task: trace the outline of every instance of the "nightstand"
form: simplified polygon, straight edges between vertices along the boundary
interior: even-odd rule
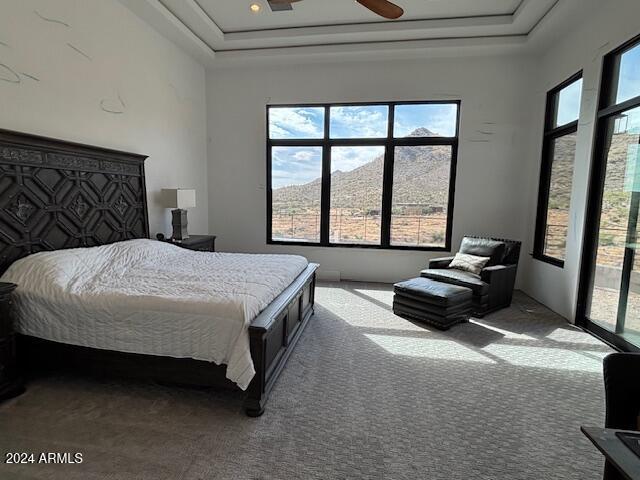
[[[162,234],[157,234],[157,239],[178,246],[191,250],[211,252],[215,252],[215,244],[216,236],[210,235],[190,235],[189,238],[181,241],[174,240],[171,238],[167,238]]]
[[[18,395],[24,392],[24,386],[19,375],[16,352],[16,345],[13,327],[12,302],[11,296],[17,285],[10,283],[6,283],[0,282],[0,400],[7,399]]]

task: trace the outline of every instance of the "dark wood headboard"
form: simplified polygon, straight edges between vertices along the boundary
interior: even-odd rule
[[[144,166],[145,156],[25,134],[0,129],[0,275],[15,260],[39,251],[101,245],[134,238],[149,238],[149,231]]]

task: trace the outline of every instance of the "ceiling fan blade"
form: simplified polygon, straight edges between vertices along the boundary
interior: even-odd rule
[[[373,12],[385,18],[390,19],[396,19],[403,15],[404,11],[402,8],[386,0],[355,0],[359,3]]]
[[[277,4],[288,4],[295,3],[302,0],[267,0],[270,2],[268,3]]]

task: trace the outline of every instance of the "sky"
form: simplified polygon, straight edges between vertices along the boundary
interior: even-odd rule
[[[305,107],[303,108],[271,108],[269,111],[269,133],[271,139],[314,139],[323,138],[324,108],[312,107]]]
[[[620,103],[640,95],[640,45],[624,53],[621,58],[620,65],[620,74],[617,92],[616,103]],[[636,134],[640,133],[640,107],[624,112],[627,117],[626,122],[627,132]]]
[[[308,183],[316,179],[321,177],[322,167],[322,147],[273,147],[272,152],[272,188],[275,189],[290,185],[299,185]]]
[[[322,163],[322,147],[273,147],[272,154],[272,188],[276,189],[284,186],[305,184],[321,177]],[[345,172],[351,171],[367,163],[384,154],[384,146],[365,146],[363,147],[332,147],[332,162],[331,169],[332,173],[338,170]]]
[[[431,104],[413,105],[397,105],[395,111],[394,137],[405,137],[409,135],[418,128],[423,127],[440,136],[451,137],[456,135],[457,104]]]
[[[338,170],[345,172],[351,171],[365,164],[370,162],[383,155],[385,151],[385,147],[381,146],[368,146],[364,147],[333,147],[331,154],[331,169],[332,173]]]
[[[389,106],[381,106],[330,107],[330,138],[387,138]]]
[[[387,136],[389,107],[385,105],[339,106],[330,108],[330,138],[382,138]],[[278,188],[289,185],[298,185],[310,182],[321,176],[322,151],[321,147],[274,147],[272,151],[272,188]],[[457,104],[413,104],[395,106],[394,137],[403,137],[422,127],[442,136],[456,136]],[[270,109],[269,135],[273,139],[322,139],[324,130],[324,107],[275,107]],[[384,153],[384,146],[368,146],[366,147],[333,147],[332,158],[331,172],[338,170],[347,172],[373,160]]]
[[[640,95],[640,46],[636,46],[636,47],[624,53],[621,58],[620,67],[620,78],[618,88],[616,103],[620,103]]]
[[[640,95],[640,45],[622,54],[620,65],[620,74],[617,88],[616,103],[620,103]],[[583,83],[582,78],[561,90],[559,97],[556,126],[562,126],[579,119],[580,106]],[[630,115],[629,121],[630,129],[638,126],[637,114]]]
[[[580,79],[572,83],[560,91],[557,110],[556,126],[562,126],[578,120],[579,116],[583,81],[581,77]]]
[[[368,106],[338,106],[330,108],[330,138],[382,138],[387,136],[388,106],[374,105]],[[453,104],[411,104],[395,106],[394,137],[405,137],[418,128],[424,127],[441,136],[455,136],[456,127],[457,105]],[[296,107],[290,108],[276,107],[270,109],[270,139],[318,139],[323,137],[324,109],[320,107]]]

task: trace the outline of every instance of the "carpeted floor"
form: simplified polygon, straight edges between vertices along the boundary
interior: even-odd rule
[[[9,452],[82,452],[84,461],[74,465],[0,465],[0,479],[255,479],[434,479],[581,479],[601,479],[601,457],[580,433],[579,426],[603,424],[603,396],[601,360],[610,350],[524,295],[518,293],[511,308],[442,333],[394,316],[391,311],[392,293],[389,286],[352,283],[319,285],[316,313],[279,380],[263,417],[248,419],[240,410],[241,398],[237,393],[171,387],[121,380],[106,381],[67,375],[40,379],[30,384],[26,394],[0,405],[0,452]]]

